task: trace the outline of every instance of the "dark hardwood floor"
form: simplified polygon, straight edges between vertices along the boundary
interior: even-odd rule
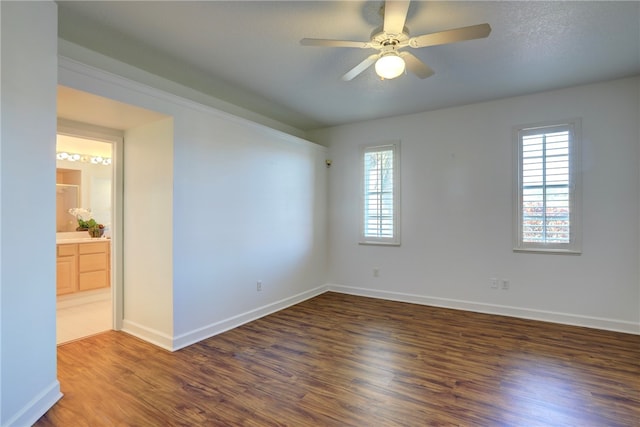
[[[365,298],[334,293],[328,293],[176,352],[167,352],[123,333],[110,332],[58,347],[58,374],[64,396],[35,426],[452,426],[576,426],[640,426],[640,336]]]

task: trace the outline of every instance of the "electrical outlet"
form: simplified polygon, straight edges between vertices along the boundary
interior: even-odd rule
[[[492,289],[498,289],[499,285],[499,279],[495,278],[489,278],[490,286]]]
[[[510,284],[509,280],[505,279],[502,279],[501,282],[501,286],[503,290],[508,290],[510,286]]]
[[[373,277],[379,277],[379,267],[378,269],[377,267],[373,269]]]
[[[262,281],[257,281],[256,288],[256,289],[258,292],[262,291]]]

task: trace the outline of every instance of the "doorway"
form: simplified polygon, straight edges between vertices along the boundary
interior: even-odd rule
[[[70,136],[111,143],[113,151],[112,164],[113,179],[112,186],[112,197],[113,201],[110,228],[111,269],[110,286],[111,291],[112,329],[121,331],[124,320],[124,240],[124,205],[123,201],[124,187],[124,141],[130,133],[142,126],[171,117],[164,114],[66,86],[59,85],[57,99],[58,133]],[[131,158],[126,159],[130,165],[136,165],[136,160]]]
[[[67,123],[57,135],[56,152],[56,236],[57,272],[56,341],[58,345],[116,328],[114,304],[115,298],[114,273],[114,261],[112,246],[116,222],[115,218],[119,205],[114,188],[114,163],[115,145],[123,139],[117,135],[120,131],[96,132],[86,132],[86,126],[74,126]]]

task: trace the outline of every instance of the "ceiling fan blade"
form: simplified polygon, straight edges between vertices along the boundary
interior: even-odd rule
[[[414,55],[405,51],[403,51],[398,54],[405,60],[406,67],[417,76],[422,79],[426,78],[434,74],[433,70]]]
[[[390,34],[398,34],[402,33],[404,28],[407,14],[410,2],[410,0],[397,1],[387,0],[384,6],[384,18],[383,31]]]
[[[475,39],[484,38],[490,34],[491,28],[489,24],[485,23],[486,24],[481,24],[424,35],[413,37],[409,40],[409,47],[418,48],[440,45]]]
[[[322,39],[304,38],[300,40],[300,45],[310,46],[333,47],[340,47],[363,48],[371,48],[371,42],[347,41],[340,40]]]
[[[345,74],[342,76],[342,80],[349,81],[356,77],[372,65],[373,65],[379,56],[379,54],[373,54],[368,57]]]

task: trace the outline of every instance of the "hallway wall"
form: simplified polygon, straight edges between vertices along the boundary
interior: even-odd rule
[[[55,281],[56,274],[55,253],[55,163],[57,52],[57,12],[55,2],[11,2],[1,1],[0,6],[1,72],[0,147],[0,279],[0,426],[22,426],[31,424],[61,397],[60,386],[56,378]]]

